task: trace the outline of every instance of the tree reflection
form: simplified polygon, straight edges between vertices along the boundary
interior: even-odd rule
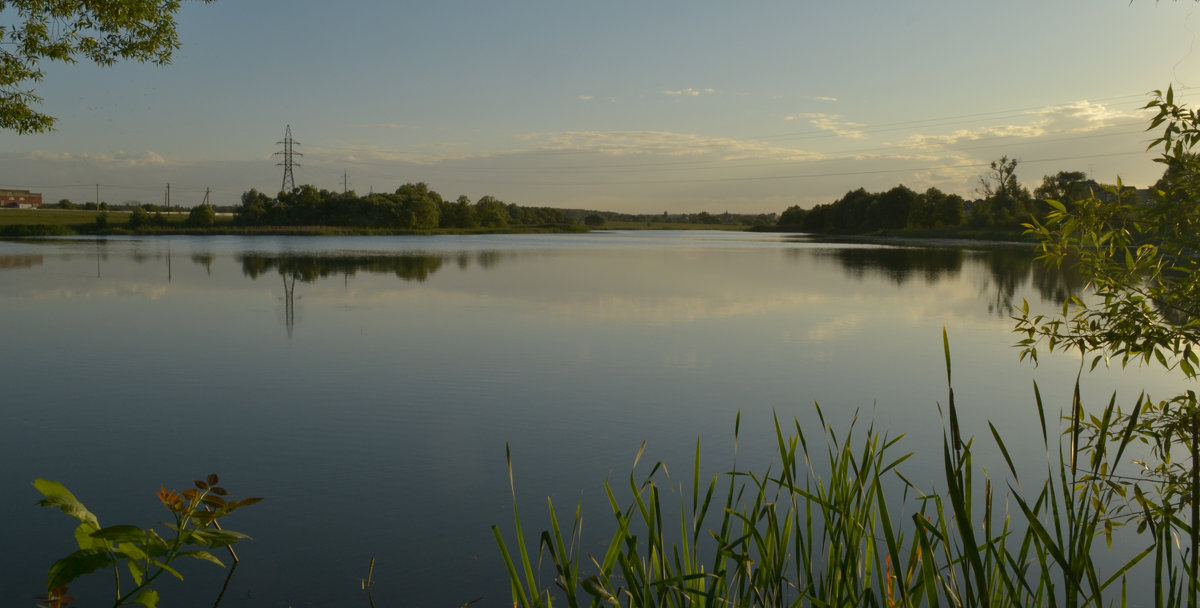
[[[243,274],[253,280],[277,273],[283,280],[284,323],[290,340],[293,336],[296,316],[296,282],[315,284],[319,279],[340,278],[346,281],[358,273],[393,275],[404,281],[424,282],[449,263],[456,263],[461,270],[468,268],[472,260],[482,268],[491,268],[502,258],[501,253],[484,251],[473,254],[463,253],[439,255],[417,254],[338,255],[246,253],[236,257],[241,262]],[[211,265],[211,256],[193,256],[193,262],[207,266]]]
[[[361,271],[374,274],[393,274],[402,280],[423,282],[436,272],[449,260],[449,256],[413,255],[345,256],[327,256],[287,254],[281,255],[245,254],[240,257],[243,273],[253,279],[268,273],[274,272],[307,283],[314,283],[319,279],[335,276],[352,276]]]
[[[943,278],[957,276],[962,270],[964,254],[963,250],[955,248],[910,248],[872,247],[866,248],[851,247],[824,250],[839,263],[848,276],[860,281],[864,280],[868,274],[880,274],[900,286],[918,277],[923,278],[929,285]]]
[[[1070,264],[1060,268],[1048,266],[1036,260],[1035,252],[1028,246],[998,245],[987,247],[839,247],[819,251],[818,255],[826,256],[836,261],[848,277],[861,281],[873,276],[882,276],[899,286],[919,278],[931,286],[941,280],[957,278],[967,265],[981,265],[989,281],[981,289],[981,294],[987,294],[986,300],[989,313],[1007,317],[1013,312],[1021,288],[1030,287],[1043,302],[1058,305],[1072,295],[1082,293],[1087,282]],[[796,249],[796,254],[812,250]]]

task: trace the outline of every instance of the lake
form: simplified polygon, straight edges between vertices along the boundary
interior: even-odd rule
[[[154,493],[163,485],[180,489],[214,471],[235,497],[263,496],[264,502],[232,515],[225,525],[255,538],[236,547],[242,561],[224,589],[227,571],[198,561],[181,565],[186,583],[159,585],[164,605],[244,607],[370,606],[359,585],[375,557],[373,601],[379,606],[456,606],[480,596],[484,606],[511,605],[506,575],[490,529],[496,523],[512,538],[512,501],[505,453],[511,448],[519,504],[530,537],[544,525],[547,495],[568,521],[576,503],[584,504],[584,529],[602,537],[612,529],[602,482],[626,480],[642,443],[646,446],[638,471],[664,460],[676,483],[687,483],[698,438],[705,469],[722,472],[734,463],[734,420],[741,414],[738,466],[765,468],[774,454],[773,416],[799,422],[820,437],[814,402],[841,433],[854,419],[905,437],[900,448],[917,453],[904,467],[916,484],[939,481],[946,379],[941,330],[949,333],[963,430],[989,445],[988,420],[1004,434],[1014,454],[1044,459],[1031,387],[1036,379],[1049,408],[1066,408],[1078,360],[1044,354],[1039,368],[1019,362],[1009,311],[1023,300],[1048,313],[1074,285],[1034,262],[1028,245],[898,246],[817,241],[802,235],[639,231],[584,234],[402,237],[154,237],[0,242],[0,365],[5,423],[0,426],[0,516],[9,553],[0,560],[0,593],[9,605],[32,605],[52,561],[74,550],[72,518],[36,505],[35,477],[61,481],[105,524],[149,524],[167,518]],[[1112,390],[1129,402],[1144,388],[1166,395],[1183,384],[1155,369],[1091,373],[1083,385],[1089,404],[1105,403]],[[110,593],[111,575],[97,572],[71,588],[86,606]]]

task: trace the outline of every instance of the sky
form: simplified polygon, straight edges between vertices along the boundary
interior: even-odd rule
[[[217,0],[185,3],[178,17],[182,45],[168,67],[134,63],[111,66],[46,64],[40,109],[59,119],[54,133],[0,133],[0,188],[32,189],[50,203],[66,198],[78,202],[101,201],[163,204],[169,183],[172,204],[188,207],[199,203],[234,204],[251,188],[274,195],[282,186],[281,141],[289,124],[295,143],[295,182],[335,191],[390,192],[408,182],[425,182],[447,199],[491,195],[511,204],[643,213],[769,213],[830,202],[851,190],[884,191],[900,184],[918,191],[933,187],[974,199],[989,162],[1004,156],[1018,159],[1017,176],[1030,190],[1057,171],[1083,171],[1100,182],[1150,186],[1163,172],[1148,144],[1146,103],[1154,91],[1173,86],[1178,100],[1200,106],[1200,3],[1189,0],[1012,0],[1000,3],[954,0],[825,2],[805,1],[614,0],[410,1]],[[0,12],[0,24],[14,19],[11,9]]]

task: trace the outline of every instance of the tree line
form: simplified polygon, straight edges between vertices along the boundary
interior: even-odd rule
[[[362,197],[352,191],[340,193],[305,185],[272,197],[252,189],[241,196],[241,205],[235,209],[235,223],[248,226],[330,226],[419,230],[432,230],[442,228],[502,228],[510,226],[546,226],[563,227],[574,223],[562,210],[548,207],[528,207],[504,202],[490,195],[483,196],[473,203],[466,195],[449,202],[423,182],[404,184],[391,193],[372,193]]]
[[[779,227],[817,233],[838,234],[862,234],[893,230],[967,227],[980,229],[1021,230],[1023,224],[1031,219],[1044,220],[1051,208],[1045,201],[1069,202],[1093,195],[1102,196],[1105,191],[1103,186],[1089,179],[1085,173],[1077,171],[1062,171],[1044,177],[1041,184],[1032,192],[1020,183],[1016,175],[1018,160],[1004,157],[990,163],[988,171],[979,178],[978,192],[982,198],[969,201],[956,194],[948,194],[934,187],[920,194],[902,184],[884,192],[869,192],[862,188],[850,191],[835,201],[805,209],[797,205],[787,208],[780,216],[777,223]]]

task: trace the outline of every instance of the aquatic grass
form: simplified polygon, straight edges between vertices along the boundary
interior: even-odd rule
[[[1116,470],[1136,438],[1143,398],[1126,417],[1112,398],[1098,414],[1088,413],[1080,397],[1078,375],[1063,434],[1053,438],[1039,388],[1032,385],[1047,459],[1044,480],[1024,486],[1011,452],[996,428],[989,423],[989,433],[1004,462],[1005,479],[1000,487],[974,459],[975,438],[963,435],[952,385],[949,339],[944,333],[948,395],[943,442],[943,487],[923,491],[900,471],[911,454],[898,452],[903,436],[892,437],[870,425],[860,431],[857,416],[839,433],[815,403],[825,449],[821,451],[796,418],[789,425],[774,417],[776,461],[764,471],[731,470],[702,480],[699,440],[690,474],[690,490],[672,484],[666,463],[656,462],[643,477],[636,474],[641,449],[626,483],[629,497],[622,503],[610,480],[604,485],[615,528],[602,556],[582,553],[581,506],[577,504],[569,534],[560,527],[553,503],[548,500],[551,529],[540,534],[536,553],[524,542],[510,452],[508,464],[514,503],[515,549],[510,549],[498,526],[492,529],[510,576],[514,604],[523,607],[580,606],[655,607],[802,606],[1039,606],[1062,607],[1127,605],[1127,577],[1151,555],[1153,566],[1136,570],[1154,578],[1154,606],[1181,606],[1189,588],[1184,558],[1174,539],[1191,531],[1162,490]],[[1128,542],[1132,553],[1110,565],[1114,535],[1130,519],[1140,523]],[[553,589],[538,578],[544,562],[553,569]],[[734,453],[740,438],[740,413],[734,424]],[[678,508],[665,504],[677,488]]]

